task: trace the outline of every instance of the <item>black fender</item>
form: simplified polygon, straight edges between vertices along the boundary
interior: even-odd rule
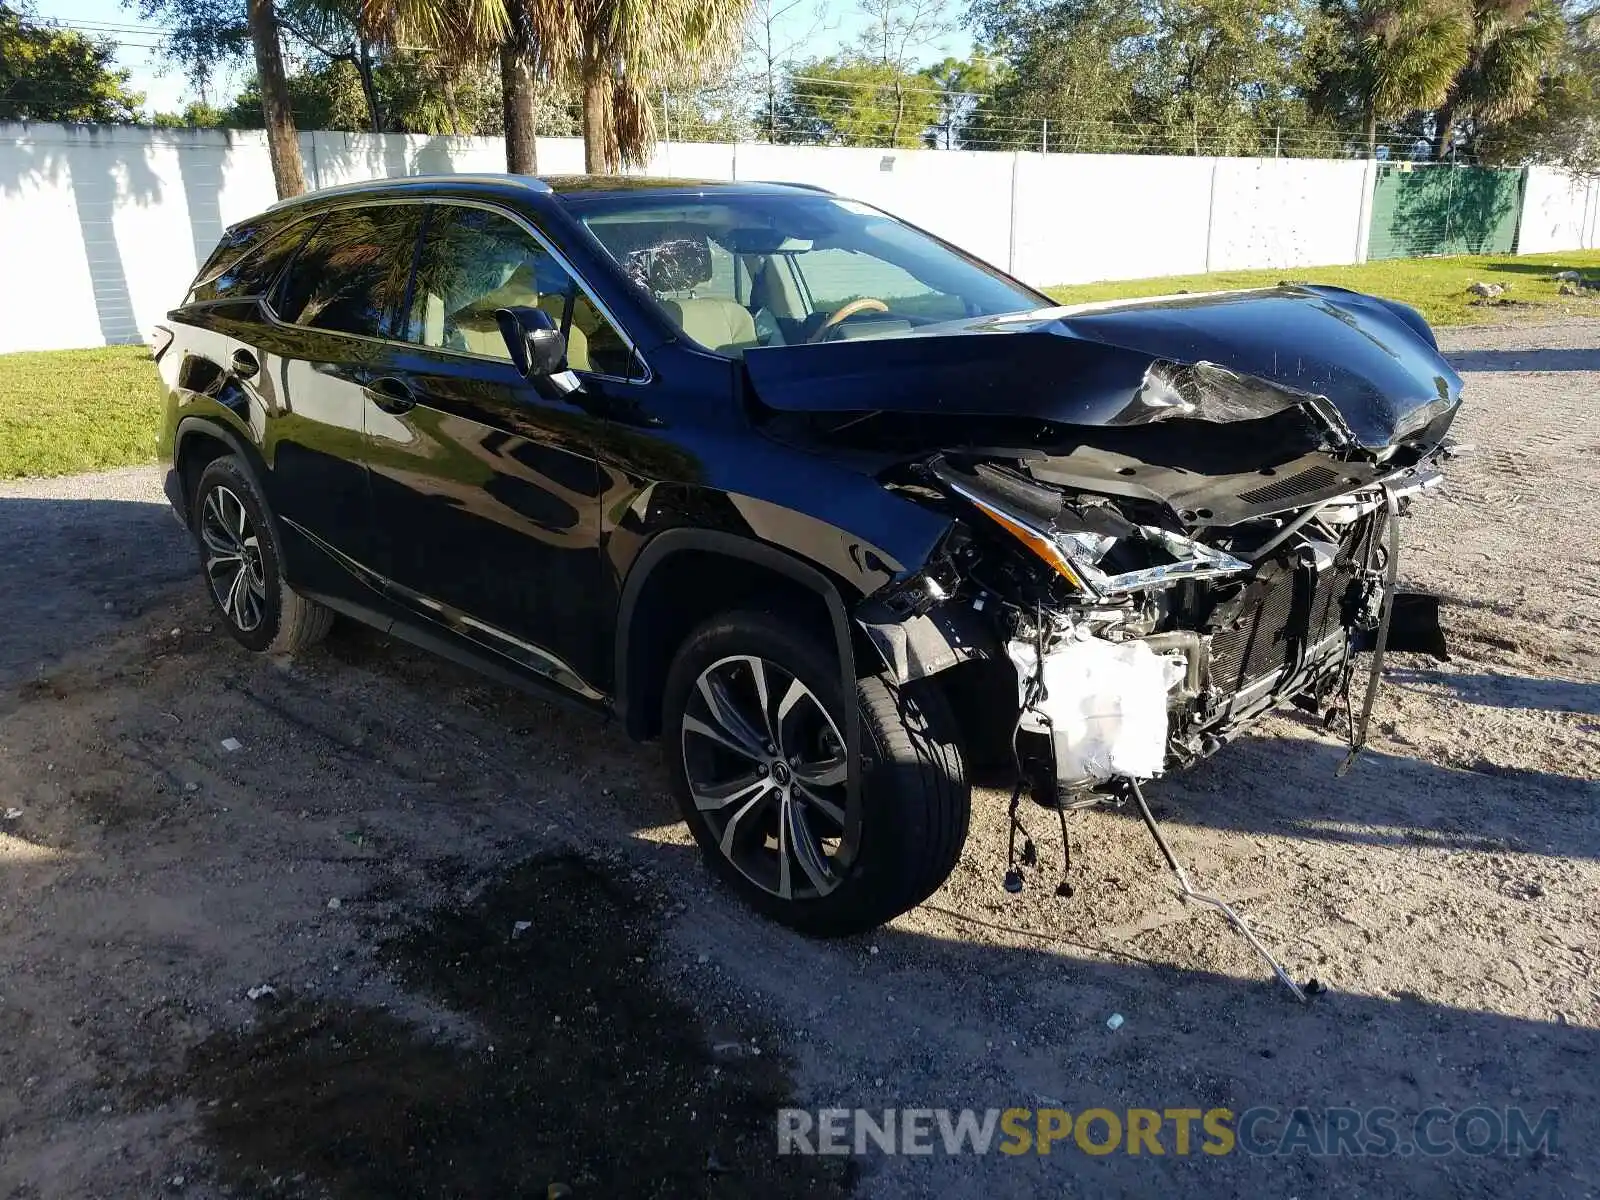
[[[647,542],[633,562],[621,593],[615,642],[615,684],[613,702],[615,714],[626,723],[628,712],[628,664],[635,609],[640,595],[652,572],[674,555],[688,551],[706,551],[749,562],[782,575],[818,595],[828,610],[847,698],[857,674],[850,620],[838,588],[822,571],[766,543],[723,531],[674,527],[658,533]],[[847,811],[852,821],[859,820],[861,737],[858,705],[847,702],[844,715],[847,754],[850,766],[847,775]]]
[[[198,434],[210,436],[228,445],[234,454],[239,457],[263,495],[267,495],[268,468],[260,451],[251,441],[219,416],[190,414],[183,417],[178,424],[173,441],[173,467],[182,461],[184,439]]]

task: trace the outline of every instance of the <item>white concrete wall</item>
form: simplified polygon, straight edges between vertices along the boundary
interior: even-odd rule
[[[1215,159],[1210,198],[1211,219],[1206,263],[1210,271],[1259,267],[1288,268],[1362,261],[1367,219],[1365,198],[1367,164],[1364,160],[1256,159]]]
[[[1039,286],[1249,267],[1294,268],[1363,261],[1372,182],[1365,162],[931,151],[678,143],[662,145],[639,173],[692,178],[813,183],[884,208]],[[0,284],[0,352],[140,341],[180,295],[225,227],[268,206],[275,197],[263,133],[0,124]],[[315,187],[393,175],[499,171],[504,163],[500,139],[307,132],[300,139],[309,182]],[[1524,251],[1595,246],[1600,187],[1534,168],[1520,237]],[[539,139],[540,172],[553,175],[582,172],[582,143],[576,139]]]
[[[1532,253],[1597,247],[1597,217],[1600,213],[1600,181],[1570,176],[1562,172],[1538,166],[1528,168],[1524,204],[1518,234],[1518,253]]]
[[[1047,155],[1030,153],[1017,155],[1014,254],[1015,271],[1026,281],[1040,285],[1204,272],[1210,212],[1210,190],[1214,159],[1110,155]]]

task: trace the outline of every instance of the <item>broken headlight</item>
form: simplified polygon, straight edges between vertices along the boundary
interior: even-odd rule
[[[980,477],[958,472],[940,459],[931,464],[932,473],[953,493],[963,498],[1015,538],[1089,600],[1098,600],[1171,585],[1182,579],[1197,579],[1250,571],[1251,564],[1190,539],[1155,526],[1136,524],[1117,515],[1098,530],[1069,527],[1076,521],[1063,504],[1054,517],[1046,519],[1041,512],[1028,512],[984,486]],[[1104,561],[1115,549],[1136,547],[1147,566],[1113,572],[1101,569]]]

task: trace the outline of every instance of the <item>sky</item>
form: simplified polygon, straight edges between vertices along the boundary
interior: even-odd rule
[[[163,59],[158,48],[161,32],[159,25],[141,19],[135,7],[126,7],[118,0],[34,0],[34,15],[117,43],[116,63],[131,72],[130,87],[145,94],[145,115],[161,111],[180,111],[185,104],[200,97],[181,72]],[[865,23],[851,0],[816,0],[816,4],[801,2],[779,20],[774,38],[779,45],[791,44],[796,58],[810,58],[829,54],[856,41]],[[252,71],[247,63],[224,68],[212,84],[208,98],[214,103],[231,99]],[[949,54],[964,56],[972,50],[970,37],[959,29],[925,47],[918,60],[935,62]],[[785,0],[773,0],[774,8],[783,9]]]

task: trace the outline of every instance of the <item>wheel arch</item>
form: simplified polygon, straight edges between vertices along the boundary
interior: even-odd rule
[[[188,416],[179,422],[174,438],[173,465],[181,480],[185,523],[192,520],[192,506],[196,487],[206,466],[217,458],[233,453],[239,459],[263,497],[268,497],[266,488],[267,468],[259,450],[234,430],[218,421],[199,416]],[[275,521],[269,504],[267,508],[269,519]]]
[[[854,622],[849,619],[841,586],[824,571],[772,545],[739,534],[705,529],[669,529],[656,534],[641,550],[631,566],[620,597],[615,642],[613,706],[631,736],[642,739],[658,734],[666,673],[679,645],[694,627],[720,611],[752,606],[780,609],[829,639],[839,654],[841,678],[855,679],[858,650]],[[847,730],[847,738],[856,739],[859,731]]]

